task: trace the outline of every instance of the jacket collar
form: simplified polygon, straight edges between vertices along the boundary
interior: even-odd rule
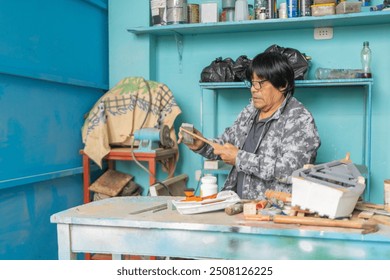
[[[284,111],[287,105],[291,99],[292,97],[291,93],[288,93],[286,97],[281,105],[277,110],[268,120],[279,119],[280,116]],[[253,119],[259,110],[253,106],[252,99],[250,99],[251,104],[251,108],[252,110],[250,119]]]

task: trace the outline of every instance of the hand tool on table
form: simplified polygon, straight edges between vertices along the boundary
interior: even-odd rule
[[[363,234],[371,233],[378,231],[378,227],[377,223],[370,221],[364,221],[342,220],[335,220],[323,218],[309,217],[300,217],[294,216],[276,215],[272,216],[258,215],[252,215],[244,217],[249,220],[264,221],[273,221],[274,223],[287,224],[295,224],[313,226],[336,227],[348,228],[363,229]]]
[[[128,213],[131,215],[139,214],[142,213],[150,211],[154,212],[152,213],[159,211],[166,209],[167,209],[167,203],[163,203],[165,204],[160,204],[155,206],[143,209]]]
[[[214,148],[217,147],[215,146],[220,144],[216,143],[215,143],[210,140],[207,139],[194,133],[187,130],[181,127],[180,130],[180,131],[184,131],[183,132],[188,134],[202,141],[203,142],[208,144]]]
[[[225,208],[225,213],[228,215],[235,215],[240,213],[243,212],[243,204],[244,203],[241,202],[237,203],[233,205],[229,206]]]
[[[274,223],[300,224],[301,225],[323,226],[328,227],[341,227],[348,228],[363,229],[363,234],[374,232],[378,231],[378,227],[377,223],[370,221],[365,221],[343,220],[335,220],[323,218],[309,217],[286,216],[282,215],[275,215],[273,218]]]
[[[225,208],[225,213],[228,215],[235,215],[243,212],[244,206],[245,203],[254,202],[256,201],[252,200],[242,200],[237,203],[233,205],[229,206]]]
[[[389,212],[385,210],[372,208],[370,207],[364,206],[364,204],[360,204],[358,203],[355,207],[355,209],[362,211],[365,211],[373,213],[378,215],[389,216],[390,216],[390,212]]]

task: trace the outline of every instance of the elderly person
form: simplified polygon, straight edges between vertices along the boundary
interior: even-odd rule
[[[219,145],[210,145],[194,138],[194,144],[186,144],[190,149],[208,159],[221,159],[226,163],[233,166],[224,184],[224,190],[233,190],[243,199],[263,199],[267,189],[291,193],[291,173],[309,163],[314,163],[320,143],[318,132],[312,114],[293,96],[294,90],[294,72],[286,57],[278,53],[268,52],[256,56],[247,70],[247,77],[252,97],[250,104],[243,109],[232,126],[226,129],[219,138],[213,139]],[[201,135],[199,131],[195,130],[196,134]]]

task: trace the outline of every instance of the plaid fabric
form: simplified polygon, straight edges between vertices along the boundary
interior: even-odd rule
[[[147,81],[141,77],[127,77],[122,80],[99,99],[90,111],[82,128],[82,138],[85,145],[84,152],[97,164],[101,167],[101,160],[110,152],[110,145],[116,144],[123,145],[130,145],[134,131],[142,127],[144,128],[148,127],[159,128],[163,125],[167,125],[171,130],[171,137],[174,141],[176,146],[176,135],[173,127],[174,121],[181,112],[169,88],[164,84],[153,81]]]

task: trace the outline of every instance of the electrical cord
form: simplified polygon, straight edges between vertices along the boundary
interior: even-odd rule
[[[133,137],[131,144],[130,150],[132,157],[134,161],[137,165],[151,176],[156,180],[156,183],[154,184],[159,184],[163,186],[168,192],[171,197],[172,195],[172,194],[169,189],[165,184],[158,180],[157,181],[157,177],[153,174],[138,161],[134,153],[134,143],[135,141],[134,134],[131,134]],[[151,112],[152,101],[152,97],[150,89],[150,87],[147,81],[145,81],[148,90],[149,98],[148,110],[142,123],[140,127],[140,129],[142,129],[150,112]],[[148,197],[150,194],[150,188],[148,191]],[[133,113],[134,115],[135,111],[135,109]],[[134,117],[133,115],[133,119],[134,121]],[[133,127],[134,129],[134,124]]]

